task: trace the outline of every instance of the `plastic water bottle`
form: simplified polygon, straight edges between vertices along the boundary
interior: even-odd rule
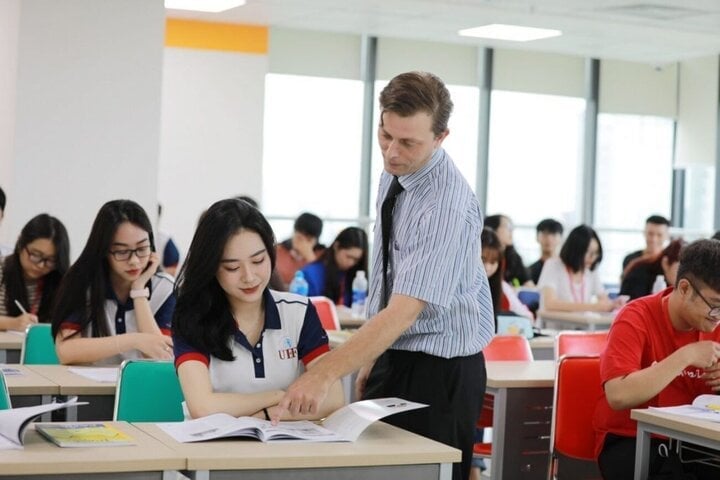
[[[352,302],[351,307],[353,318],[365,318],[366,314],[366,300],[368,287],[368,283],[364,271],[357,271],[354,279],[352,283]]]
[[[664,275],[657,275],[652,287],[652,294],[657,293],[667,288],[667,285],[665,280]]]
[[[298,295],[307,296],[309,291],[309,287],[308,283],[305,278],[303,272],[298,270],[295,275],[289,286],[289,291]]]

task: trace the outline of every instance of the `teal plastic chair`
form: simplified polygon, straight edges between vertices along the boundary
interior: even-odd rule
[[[61,364],[56,353],[55,346],[52,336],[50,324],[35,324],[27,327],[26,332],[25,339],[22,347],[20,360],[20,364],[49,365]]]
[[[2,371],[0,371],[0,410],[10,409],[12,408],[11,403],[10,397],[6,382]]]
[[[167,361],[133,359],[122,362],[116,389],[113,419],[117,421],[140,422],[171,422],[184,420],[182,405],[184,398],[173,362]]]

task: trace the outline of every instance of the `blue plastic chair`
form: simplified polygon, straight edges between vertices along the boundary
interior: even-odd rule
[[[49,365],[61,364],[56,353],[55,346],[52,336],[50,324],[35,324],[27,327],[25,337],[21,351],[20,364]]]
[[[140,422],[171,422],[184,420],[182,405],[184,398],[173,362],[165,361],[138,359],[124,360],[121,365],[116,390],[113,419],[117,421]]]

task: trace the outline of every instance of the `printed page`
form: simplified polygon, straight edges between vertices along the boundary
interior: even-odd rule
[[[695,398],[692,404],[695,407],[713,411],[720,412],[720,395],[708,394],[703,394]]]
[[[35,423],[35,430],[52,442],[61,447],[82,447],[115,446],[135,445],[136,444],[132,438],[114,426],[106,423],[88,422],[80,423]]]
[[[84,405],[88,402],[77,402],[77,397],[75,397],[64,403],[54,403],[36,406],[0,410],[0,436],[4,437],[4,441],[0,443],[0,449],[3,449],[2,445],[6,445],[8,441],[16,446],[11,448],[20,448],[22,444],[22,440],[24,432],[28,424],[36,417],[44,413],[65,408],[75,405]]]
[[[384,398],[382,399],[366,400],[352,403],[338,410],[332,414],[323,421],[323,426],[336,433],[341,437],[349,441],[356,441],[362,432],[372,423],[380,419],[393,414],[416,409],[427,407],[427,405],[419,403],[407,401],[399,398]]]
[[[277,426],[272,426],[271,422],[264,420],[259,421],[264,423],[261,430],[263,441],[294,440],[302,440],[323,442],[330,441],[343,441],[344,439],[336,433],[325,428],[310,421],[281,421]]]
[[[651,409],[673,414],[685,416],[697,419],[706,420],[714,422],[720,422],[720,395],[704,394],[706,395],[700,395],[694,399],[692,405],[685,405],[669,407],[650,407]]]
[[[89,379],[95,381],[106,383],[116,383],[118,378],[119,369],[116,367],[93,367],[89,368],[85,367],[71,367],[67,370],[73,373]]]
[[[219,413],[208,416],[183,422],[165,423],[157,423],[159,427],[178,442],[193,442],[233,436],[243,436],[259,438],[259,431],[262,427],[265,421],[249,417],[236,418],[224,413]]]

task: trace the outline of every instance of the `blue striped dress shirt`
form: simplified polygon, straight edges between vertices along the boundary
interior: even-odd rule
[[[418,351],[445,358],[473,355],[488,344],[494,334],[493,310],[488,280],[480,259],[480,235],[483,221],[478,200],[468,184],[447,153],[440,147],[425,166],[411,174],[398,177],[405,190],[398,195],[394,212],[388,271],[388,287],[393,294],[401,294],[425,301],[426,305],[414,324],[398,338],[391,348],[401,350]],[[368,301],[368,313],[371,317],[379,311],[382,287],[382,249],[375,247]],[[377,206],[378,213],[393,177],[383,171],[380,181]],[[375,224],[375,246],[381,245],[381,218]]]

